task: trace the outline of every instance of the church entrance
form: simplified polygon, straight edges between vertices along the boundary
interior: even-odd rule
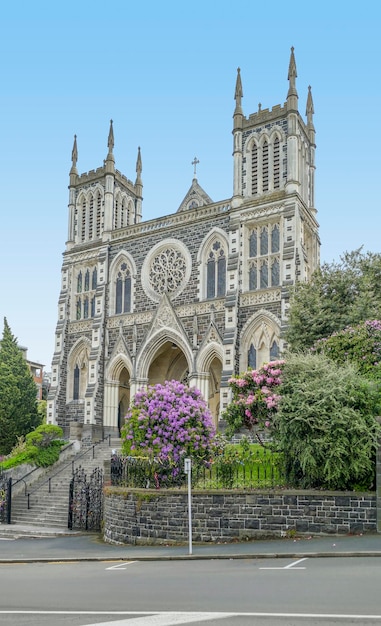
[[[188,385],[188,380],[189,370],[187,360],[181,349],[176,344],[171,341],[167,341],[159,348],[154,357],[149,368],[148,375],[148,385],[154,385],[159,383],[163,384],[165,380],[178,380]]]
[[[124,367],[120,373],[118,391],[118,404],[117,411],[118,415],[117,419],[117,423],[119,435],[121,434],[121,429],[124,424],[124,419],[130,404],[130,377],[128,371]]]

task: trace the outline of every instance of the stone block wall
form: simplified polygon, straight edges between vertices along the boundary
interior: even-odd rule
[[[292,491],[266,492],[192,492],[192,536],[194,542],[207,542],[226,541],[305,534],[340,534],[377,532],[376,493]],[[104,540],[117,543],[141,544],[186,542],[188,538],[188,497],[186,491],[144,490],[105,487],[104,525]]]

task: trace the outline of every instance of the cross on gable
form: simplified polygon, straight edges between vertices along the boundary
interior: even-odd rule
[[[194,159],[191,164],[194,166],[194,176],[196,179],[196,168],[198,163],[199,165],[199,161],[195,156]]]

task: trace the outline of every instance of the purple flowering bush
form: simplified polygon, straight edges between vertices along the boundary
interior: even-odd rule
[[[142,456],[156,459],[160,462],[173,465],[179,467],[183,458],[190,457],[196,461],[209,461],[212,455],[215,431],[212,421],[212,416],[199,390],[195,388],[190,388],[177,380],[172,380],[149,387],[136,393],[131,406],[127,413],[122,431],[123,447],[123,453],[129,456]]]
[[[232,390],[232,401],[228,406],[222,417],[227,421],[227,437],[231,436],[242,428],[252,430],[255,426],[260,430],[271,429],[274,415],[276,411],[280,397],[276,391],[282,381],[282,372],[283,360],[277,360],[264,365],[258,370],[249,370],[238,376],[233,376],[228,382]]]

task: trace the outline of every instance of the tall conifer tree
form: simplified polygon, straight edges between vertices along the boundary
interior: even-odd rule
[[[17,441],[17,437],[26,434],[38,426],[41,420],[37,410],[37,388],[21,350],[17,344],[17,340],[13,335],[5,317],[2,340],[0,342],[0,454],[8,454]]]

